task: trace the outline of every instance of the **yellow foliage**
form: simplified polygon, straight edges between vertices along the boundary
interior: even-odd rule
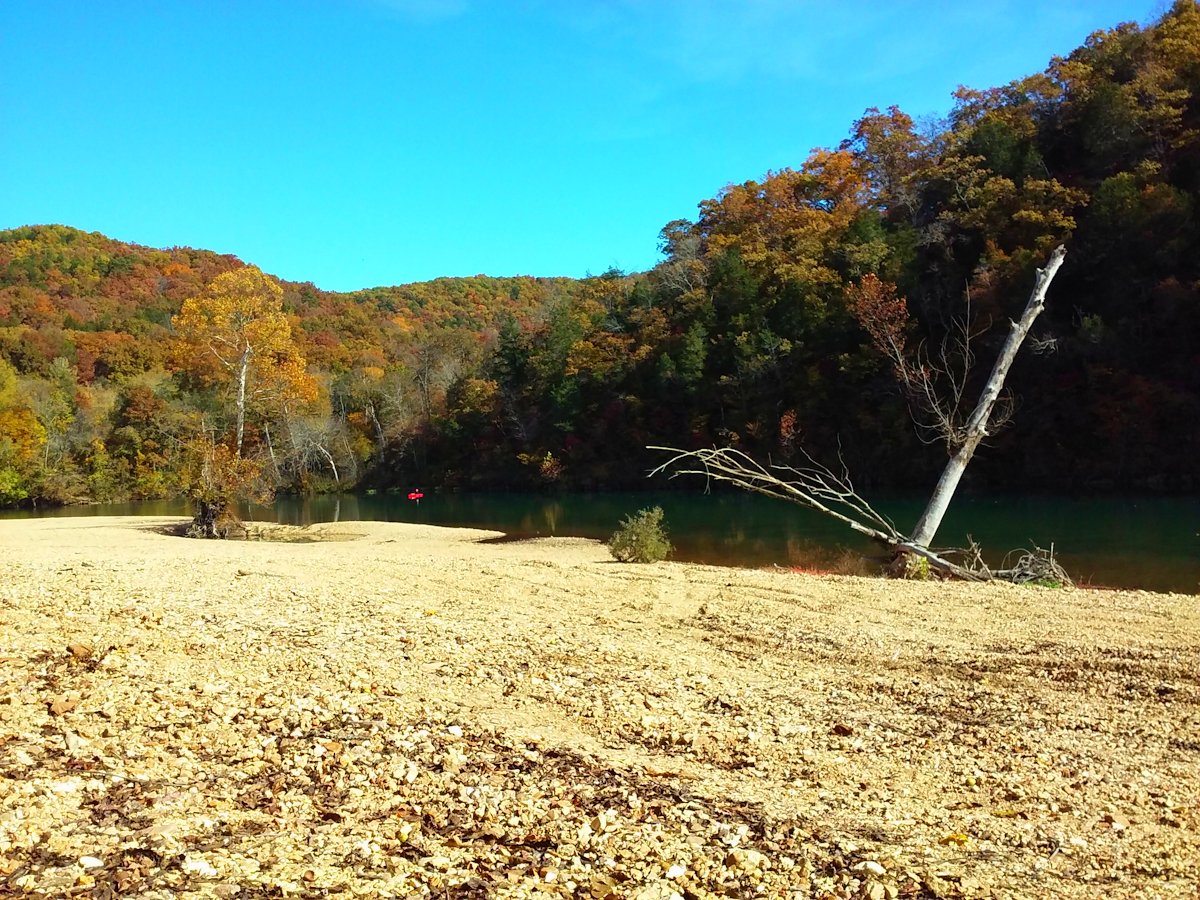
[[[0,246],[0,260],[7,262],[21,260],[35,251],[36,246],[33,241],[26,239],[10,241]]]
[[[833,151],[815,150],[800,171],[788,169],[769,173],[761,183],[753,181],[725,188],[717,199],[701,202],[701,227],[706,233],[710,253],[736,247],[743,261],[753,271],[781,279],[817,284],[839,284],[840,278],[824,263],[828,249],[852,223],[868,197],[868,185],[852,154],[844,150]]]
[[[6,449],[13,454],[17,462],[28,462],[38,454],[46,441],[46,431],[31,410],[25,407],[15,407],[7,409],[0,409],[0,450]]]
[[[282,287],[255,267],[248,266],[221,275],[214,279],[204,294],[186,300],[173,322],[177,332],[184,341],[204,347],[226,367],[231,367],[236,359],[246,352],[268,356],[292,346],[290,327],[282,309]]]
[[[569,348],[565,372],[569,376],[585,374],[600,378],[628,364],[631,358],[634,339],[630,336],[606,332],[597,332],[589,338],[577,341]]]
[[[469,378],[460,387],[455,405],[455,413],[460,414],[480,413],[486,414],[492,411],[500,392],[499,386],[495,381],[488,379]]]
[[[217,276],[203,294],[186,300],[173,322],[182,344],[179,362],[185,369],[202,378],[210,379],[223,370],[220,380],[236,378],[245,370],[248,397],[268,396],[277,402],[310,402],[317,397],[317,384],[305,371],[306,363],[293,340],[291,326],[282,309],[282,287],[255,267],[248,266]]]

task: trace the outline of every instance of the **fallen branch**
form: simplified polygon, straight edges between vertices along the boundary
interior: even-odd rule
[[[1034,545],[1030,550],[1012,551],[1020,554],[1012,567],[999,569],[996,576],[1019,584],[1025,584],[1039,582],[1074,587],[1074,582],[1056,559],[1053,543],[1048,550]]]
[[[877,511],[856,491],[844,464],[840,475],[805,454],[808,465],[801,467],[773,465],[764,466],[742,452],[731,448],[713,448],[690,451],[658,446],[647,448],[673,454],[672,458],[651,472],[651,476],[671,470],[670,477],[692,474],[731,484],[744,490],[797,504],[820,512],[842,522],[853,530],[898,552],[913,554],[927,560],[932,567],[958,578],[974,581],[991,581],[992,574],[988,569],[977,570],[957,564],[946,558],[945,551],[936,551],[914,543],[898,531],[890,519]]]

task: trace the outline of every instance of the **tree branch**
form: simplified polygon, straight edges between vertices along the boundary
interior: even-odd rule
[[[974,570],[952,562],[942,553],[913,543],[901,534],[887,517],[877,511],[855,490],[844,465],[840,475],[805,454],[808,465],[800,468],[772,465],[765,467],[741,451],[730,448],[713,448],[690,451],[652,445],[648,449],[674,454],[671,458],[651,472],[652,476],[672,470],[670,477],[690,474],[728,483],[747,491],[791,502],[818,511],[843,523],[853,530],[894,550],[908,552],[927,559],[931,566],[959,578],[974,581],[990,580],[991,572]],[[774,473],[790,476],[789,480]]]

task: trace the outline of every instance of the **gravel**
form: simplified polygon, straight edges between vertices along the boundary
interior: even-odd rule
[[[887,581],[674,564],[618,565],[599,543],[568,538],[485,545],[490,533],[375,523],[252,529],[259,541],[202,543],[170,535],[174,520],[84,518],[0,521],[0,896],[565,898],[659,900],[738,898],[1196,897],[1200,866],[1200,623],[1195,596]]]

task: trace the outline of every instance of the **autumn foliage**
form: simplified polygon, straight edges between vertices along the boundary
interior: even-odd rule
[[[1034,270],[1060,242],[1070,249],[1049,307],[1008,379],[1022,413],[970,472],[979,487],[1197,490],[1200,407],[1200,6],[1179,0],[1152,26],[1121,25],[1099,33],[1040,72],[995,88],[960,88],[944,122],[920,125],[898,108],[866,110],[840,142],[700,201],[697,217],[665,225],[660,265],[635,276],[613,271],[582,279],[480,276],[340,293],[275,279],[232,257],[187,248],[151,249],[52,224],[0,231],[0,504],[175,495],[195,483],[190,468],[197,435],[258,466],[265,483],[286,490],[395,486],[609,488],[643,483],[649,443],[696,448],[720,444],[786,460],[800,446],[891,486],[927,484],[940,468],[941,453],[920,443],[895,377],[895,349],[937,348],[970,310],[980,358],[991,358],[1007,322],[1023,305]]]
[[[874,273],[868,273],[859,281],[846,287],[846,302],[850,312],[870,337],[874,348],[889,359],[902,360],[908,356],[909,333],[913,328],[906,300],[899,295],[895,285],[881,280]]]

